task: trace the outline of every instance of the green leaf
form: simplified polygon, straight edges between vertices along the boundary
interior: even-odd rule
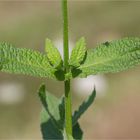
[[[86,46],[85,39],[82,37],[76,44],[76,45],[72,51],[69,62],[70,65],[76,67],[80,66],[80,65],[84,58],[86,50]]]
[[[63,123],[61,117],[62,113],[60,116],[60,112],[64,109],[62,109],[62,105],[60,104],[63,104],[62,99],[60,100],[58,99],[54,96],[48,92],[46,90],[45,85],[42,85],[39,90],[39,96],[42,103],[44,107],[44,108],[41,113],[41,130],[43,137],[44,140],[57,139],[63,139],[63,129],[64,121]]]
[[[19,48],[15,48],[11,45],[7,43],[0,43],[0,65],[2,65],[2,67],[1,71],[6,72],[20,74],[24,74],[34,76],[42,77],[46,77],[54,79],[56,79],[55,73],[57,71],[50,65],[46,55],[41,54],[40,52],[31,50],[29,49]]]
[[[41,129],[43,140],[57,139],[61,139],[62,140],[63,139],[63,135],[62,131],[59,130],[53,122],[50,116],[46,110],[44,108],[41,113]]]
[[[47,53],[48,58],[52,66],[54,66],[56,68],[61,68],[62,66],[62,59],[60,54],[58,50],[54,45],[51,40],[47,39],[46,40],[46,44],[45,49]]]
[[[77,122],[73,127],[73,136],[74,140],[82,140],[83,136],[83,132],[81,128],[80,129],[80,124]]]
[[[0,64],[0,70],[2,70],[2,64]]]
[[[112,72],[117,72],[128,69],[135,66],[136,65],[140,64],[140,39],[138,38],[126,38],[118,40],[100,44],[97,48],[91,49],[87,51],[87,55],[84,62],[83,63],[78,69],[80,71],[79,74],[80,77],[83,77],[94,74],[100,74]],[[72,72],[75,73],[75,71]]]
[[[46,90],[45,85],[42,85],[39,90],[39,96],[42,103],[44,107],[41,113],[41,130],[43,137],[44,140],[57,139],[65,140],[66,135],[65,133],[64,124],[65,124],[64,120],[65,118],[64,97],[58,99],[54,96],[48,92]],[[73,138],[79,140],[77,139],[81,140],[82,138],[83,133],[78,122],[74,125],[73,126]],[[70,137],[72,137],[71,135]]]
[[[60,111],[62,111],[62,105],[60,104],[61,102],[61,100],[59,100],[54,96],[47,91],[46,90],[45,85],[41,85],[40,89],[39,90],[39,96],[42,103],[47,112],[51,118],[53,122],[58,128],[62,127],[62,124],[57,121],[60,121],[61,120]]]
[[[88,98],[87,100],[86,100],[82,103],[77,111],[75,111],[72,118],[73,124],[74,126],[76,124],[78,120],[81,116],[89,107],[93,102],[96,96],[96,92],[95,87],[92,93]]]

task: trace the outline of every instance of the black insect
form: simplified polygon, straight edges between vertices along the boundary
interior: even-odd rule
[[[103,45],[108,46],[109,46],[110,43],[107,41],[108,42],[104,42]]]

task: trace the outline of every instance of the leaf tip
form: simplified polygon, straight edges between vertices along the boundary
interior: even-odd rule
[[[85,37],[82,36],[79,40],[79,44],[80,43],[84,44],[84,48],[86,45],[86,41]]]
[[[94,90],[92,91],[96,91],[96,85],[94,83]]]
[[[39,91],[38,89],[38,93],[41,99],[45,99],[46,97],[46,93],[45,95],[46,88],[44,83],[43,82],[40,86]]]
[[[96,96],[96,87],[94,83],[94,88],[92,94],[94,95],[94,99]]]

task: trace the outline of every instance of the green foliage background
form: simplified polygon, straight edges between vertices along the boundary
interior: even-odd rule
[[[105,75],[109,83],[109,87],[106,96],[102,98],[97,98],[96,102],[92,106],[81,119],[81,124],[85,133],[85,138],[90,138],[94,136],[96,138],[116,137],[117,136],[123,138],[125,137],[130,138],[140,138],[140,116],[139,108],[140,104],[140,89],[139,85],[140,81],[140,68],[139,66],[134,69],[131,69],[125,72],[114,74],[109,74]],[[140,22],[140,2],[111,2],[79,1],[69,2],[70,38],[74,42],[82,36],[86,36],[87,48],[93,48],[97,43],[121,38],[127,36],[140,36],[140,32],[139,28]],[[36,2],[0,2],[0,18],[2,19],[0,23],[0,40],[4,41],[8,41],[17,47],[26,48],[32,48],[40,51],[44,51],[45,41],[46,37],[51,38],[52,41],[62,37],[60,2],[58,1],[52,2],[48,1]],[[0,73],[0,83],[7,82],[18,82],[24,85],[26,92],[26,96],[22,103],[14,105],[5,105],[0,103],[0,139],[23,139],[27,138],[31,139],[36,138],[40,139],[41,135],[39,129],[39,114],[41,107],[38,99],[37,92],[39,85],[42,81],[41,79],[19,75],[13,75],[2,73]],[[47,89],[59,97],[63,92],[63,83],[50,80],[43,79],[47,86]],[[73,92],[73,105],[75,109],[84,98],[80,98]]]

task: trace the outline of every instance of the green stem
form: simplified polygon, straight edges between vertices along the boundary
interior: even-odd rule
[[[64,62],[64,66],[66,69],[67,71],[68,69],[68,65],[69,53],[68,38],[68,20],[67,5],[67,0],[62,0],[62,6],[63,20],[63,48]]]
[[[64,55],[63,53],[64,57],[64,64],[65,74],[69,72],[70,69],[69,68],[68,59],[69,61],[69,51],[68,40],[69,42],[68,37],[68,17],[67,4],[67,0],[62,0],[62,5],[63,21],[63,49]],[[66,80],[65,82],[64,80],[65,94],[65,127],[67,138],[68,139],[69,139],[69,135],[73,136],[72,135],[72,116],[71,101],[70,86],[70,80]]]
[[[72,116],[71,105],[71,101],[70,86],[70,80],[68,80],[64,82],[65,88],[65,128],[67,136],[67,139],[69,139],[69,135],[73,136],[72,135]]]

